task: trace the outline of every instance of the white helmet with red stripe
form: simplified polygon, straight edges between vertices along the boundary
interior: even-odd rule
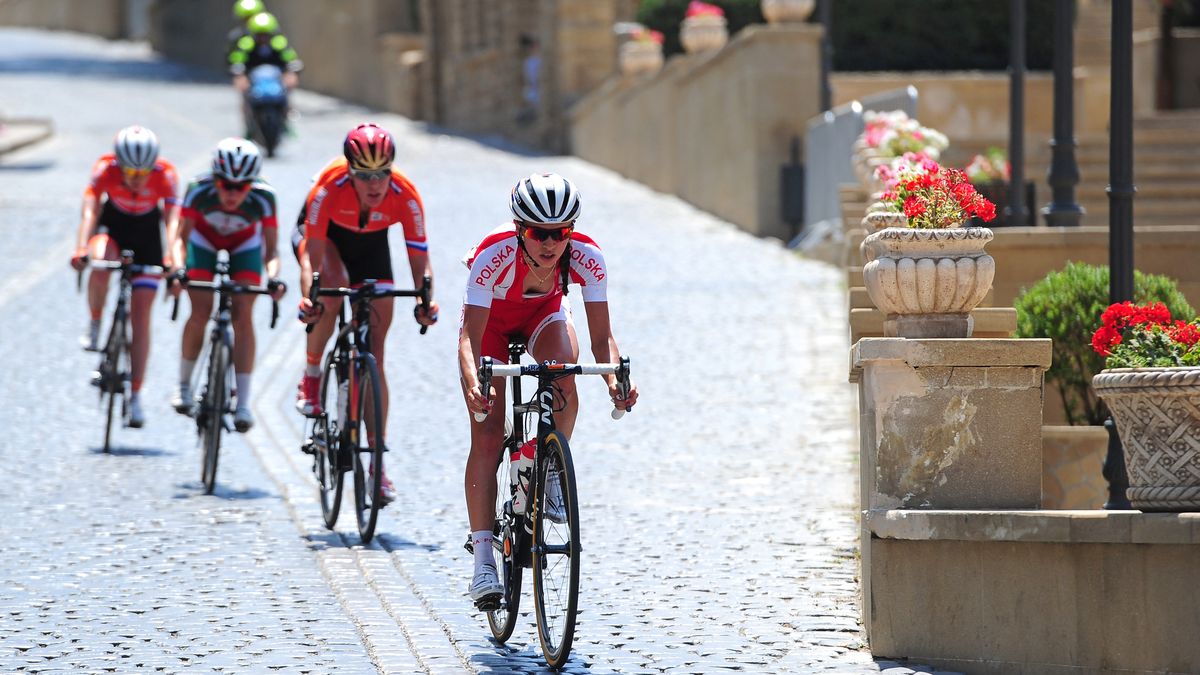
[[[213,156],[212,171],[213,175],[237,182],[252,180],[259,176],[262,163],[261,153],[254,143],[243,138],[229,137],[219,142]]]

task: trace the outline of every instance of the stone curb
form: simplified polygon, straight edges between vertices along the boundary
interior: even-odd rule
[[[54,127],[53,122],[48,118],[0,118],[0,156],[4,155],[45,139],[53,135]]]

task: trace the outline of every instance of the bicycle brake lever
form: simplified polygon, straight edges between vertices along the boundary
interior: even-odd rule
[[[171,316],[171,321],[176,321],[178,313],[180,297],[178,294],[174,298],[173,306]]]
[[[278,301],[272,299],[272,317],[270,325],[270,328],[274,329],[276,325],[279,316],[279,312]]]

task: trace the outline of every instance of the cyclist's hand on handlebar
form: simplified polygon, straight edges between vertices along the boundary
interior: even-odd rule
[[[431,300],[428,307],[419,303],[414,308],[414,315],[417,322],[423,326],[431,326],[437,323],[439,312],[439,306],[436,300]]]
[[[630,382],[628,391],[622,396],[619,384],[614,380],[609,386],[609,394],[615,409],[627,411],[631,409],[637,401],[638,395],[636,384]]]
[[[75,251],[70,260],[70,266],[77,271],[81,271],[87,267],[88,261],[88,254],[86,249],[79,249]]]
[[[300,298],[298,309],[299,313],[298,319],[303,323],[310,324],[317,322],[323,312],[324,308],[323,304],[319,302],[314,304],[311,299],[307,297]]]
[[[166,288],[168,293],[174,297],[178,297],[186,283],[186,270],[182,268],[178,268],[166,276]]]
[[[285,282],[276,278],[272,278],[268,280],[266,285],[272,299],[276,301],[280,300],[286,294],[287,286]]]
[[[492,406],[492,401],[496,393],[494,387],[489,386],[489,398],[485,399],[482,395],[478,386],[468,388],[466,394],[466,403],[471,413],[485,415],[489,413]]]

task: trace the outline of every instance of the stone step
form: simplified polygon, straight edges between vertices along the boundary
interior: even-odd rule
[[[865,286],[849,287],[848,297],[850,309],[875,308],[873,303]],[[988,293],[980,303],[980,307],[990,307],[993,303],[993,293],[990,289]]]
[[[970,312],[974,322],[973,338],[1009,338],[1016,329],[1016,310],[1010,307],[999,308],[993,307],[980,307]],[[884,314],[880,310],[873,308],[857,308],[850,311],[851,345],[864,337],[883,337]]]

